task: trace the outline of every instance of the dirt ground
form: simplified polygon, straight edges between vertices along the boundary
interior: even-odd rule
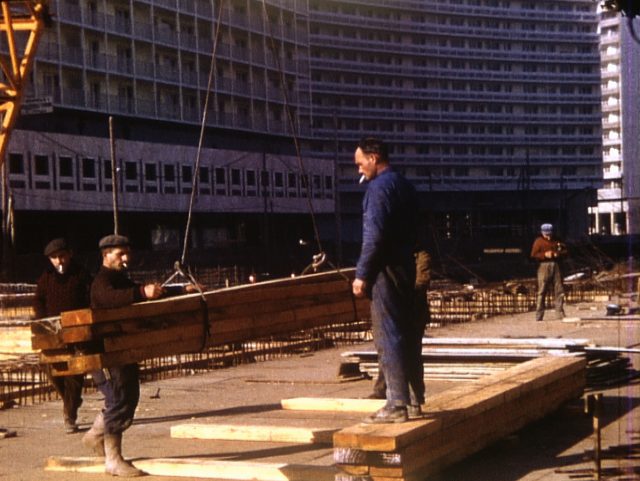
[[[353,414],[339,417],[325,413],[284,412],[279,407],[280,399],[305,396],[324,397],[367,397],[373,381],[338,382],[337,375],[343,351],[372,348],[367,344],[347,348],[331,349],[312,354],[218,370],[205,374],[146,383],[142,385],[142,394],[134,425],[124,435],[124,454],[130,458],[170,457],[209,458],[241,462],[281,462],[317,465],[332,465],[332,451],[330,447],[289,444],[176,439],[170,437],[171,426],[188,422],[214,423],[311,425],[329,427],[358,422],[363,415]],[[435,481],[548,481],[596,479],[593,470],[592,452],[594,441],[591,417],[583,413],[583,401],[576,400],[552,415],[502,440],[431,478]],[[88,456],[81,444],[82,433],[67,435],[63,432],[60,400],[37,405],[0,411],[0,427],[16,430],[17,438],[0,439],[0,481],[57,481],[114,479],[106,475],[43,471],[43,465],[48,456]],[[574,322],[551,321],[534,322],[533,313],[506,316],[432,329],[427,334],[433,337],[507,337],[586,338],[601,346],[640,347],[640,320],[619,321],[614,318],[591,320],[585,319],[604,316],[606,302],[567,306],[567,314]],[[628,481],[640,479],[640,386],[636,381],[596,391],[603,392],[602,479]],[[79,420],[86,429],[102,405],[101,394],[93,393],[85,396]],[[452,382],[427,383],[428,394],[450,388]],[[635,369],[640,369],[640,354],[628,354]],[[182,479],[186,478],[150,476],[146,479]]]

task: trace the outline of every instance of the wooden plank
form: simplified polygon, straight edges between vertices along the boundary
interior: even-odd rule
[[[335,271],[292,279],[285,279],[204,293],[205,300],[198,294],[136,304],[116,309],[69,311],[61,314],[62,337],[67,345],[81,343],[79,354],[65,357],[64,353],[44,350],[42,357],[43,362],[55,364],[54,370],[60,374],[76,372],[84,366],[88,370],[114,366],[118,362],[136,362],[153,357],[193,351],[201,348],[202,342],[185,342],[201,336],[204,310],[206,310],[211,335],[205,340],[207,346],[238,342],[307,329],[328,324],[355,321],[368,312],[369,300],[354,300],[351,294],[348,280]],[[345,273],[353,276],[353,269]],[[170,346],[180,349],[172,352]]]
[[[104,338],[103,343],[105,352],[129,350],[139,348],[170,342],[179,342],[195,338],[202,341],[205,327],[201,324],[191,324],[189,325],[179,325],[164,329],[123,336]]]
[[[563,372],[570,377],[578,368],[584,370],[586,366],[586,359],[571,357],[550,357],[526,362],[507,371],[495,374],[470,383],[466,387],[455,392],[443,393],[439,401],[448,405],[448,410],[460,413],[463,417],[465,412],[467,417],[479,414],[487,410],[500,405],[510,396],[524,395],[534,387],[539,386],[535,373],[546,378],[549,383],[557,376],[549,374],[555,370]],[[337,432],[334,436],[334,443],[338,446],[378,451],[397,451],[407,445],[427,435],[435,429],[433,423],[422,422],[417,425],[411,422],[391,425],[374,425],[360,424]],[[494,388],[495,384],[507,381],[502,393],[499,388]],[[439,421],[445,423],[455,422],[446,416]],[[431,399],[427,399],[426,407],[429,412]],[[460,397],[460,391],[466,394]],[[546,367],[546,371],[539,368]]]
[[[47,351],[41,355],[43,363],[56,363],[65,362],[67,366],[59,366],[57,370],[58,374],[76,372],[80,369],[92,370],[116,365],[121,359],[123,363],[137,362],[152,357],[198,351],[202,344],[202,326],[194,323],[189,329],[177,327],[170,330],[161,330],[154,333],[143,333],[136,335],[104,338],[104,349],[93,350],[81,355],[51,355]],[[330,322],[343,322],[353,318],[352,305],[348,303],[318,306],[306,309],[282,312],[277,319],[261,315],[242,320],[234,319],[212,325],[212,334],[206,341],[206,345],[210,346],[253,339],[270,335],[281,334],[323,325]],[[178,341],[188,341],[188,336],[193,336],[194,341],[185,346]],[[155,345],[166,344],[167,348],[160,351]],[[178,336],[171,336],[167,332],[178,332]],[[176,350],[172,351],[171,345],[176,345]],[[127,350],[118,356],[120,350]]]
[[[203,424],[199,423],[193,423],[171,426],[171,438],[253,441],[311,444],[332,444],[333,433],[337,431],[337,428],[323,428],[297,427],[270,425]]]
[[[151,458],[132,461],[133,465],[151,475],[217,479],[263,481],[334,481],[338,470],[332,466],[323,466],[296,464],[222,461],[213,459],[191,458]],[[45,470],[63,472],[104,473],[104,458],[92,457],[71,457],[49,456],[45,464]]]
[[[300,397],[281,400],[281,408],[287,410],[314,411],[349,412],[362,413],[372,413],[383,407],[386,402],[385,400],[369,399],[328,398],[318,398]]]
[[[333,292],[344,292],[346,296],[351,296],[348,281],[335,271],[325,273],[315,274],[301,277],[281,279],[205,292],[204,295],[205,301],[210,310],[224,306],[266,301],[276,299],[287,299],[320,293]],[[162,315],[168,312],[181,312],[194,311],[202,308],[202,296],[197,293],[134,304],[120,308],[95,310],[87,309],[63,312],[61,316],[62,327]],[[342,274],[352,278],[354,269],[342,270]]]
[[[283,311],[276,316],[258,314],[254,316],[242,319],[225,320],[211,325],[211,336],[208,341],[208,345],[214,345],[260,338],[271,335],[288,333],[320,326],[334,322],[347,322],[355,319],[350,302],[337,304],[316,306],[304,309]]]
[[[61,333],[53,334],[55,333],[39,333],[39,334],[31,336],[31,349],[36,351],[41,350],[53,350],[60,349],[65,347],[65,343],[63,339]],[[4,351],[1,348],[0,351]]]
[[[69,375],[86,373],[94,370],[128,364],[137,362],[142,359],[150,357],[159,357],[197,351],[201,344],[201,339],[195,338],[193,339],[187,339],[183,341],[166,343],[153,346],[109,353],[95,354],[80,356],[69,356],[62,358],[56,358],[52,359],[46,356],[41,356],[41,362],[51,364],[52,368],[52,373],[57,376],[62,375]]]
[[[525,396],[517,406],[512,406],[508,409],[499,408],[458,424],[455,428],[443,430],[441,438],[436,442],[430,444],[428,448],[422,443],[416,443],[404,452],[405,456],[403,460],[402,471],[404,476],[413,473],[432,473],[441,467],[460,460],[480,450],[501,438],[513,432],[555,410],[568,399],[579,396],[582,392],[584,384],[578,383],[571,386],[565,381],[558,381],[546,392],[542,390],[533,396]]]
[[[564,379],[558,379],[547,385],[527,394],[518,400],[469,417],[461,415],[455,416],[456,422],[448,424],[397,452],[355,450],[343,447],[334,449],[334,459],[336,463],[347,462],[351,473],[352,464],[360,465],[366,464],[372,476],[403,477],[415,473],[425,476],[441,465],[461,459],[509,433],[513,432],[533,420],[537,419],[554,410],[563,402],[570,398],[580,396],[584,387],[584,379],[577,375]]]
[[[151,317],[136,319],[129,319],[92,324],[68,327],[62,328],[62,338],[67,343],[72,343],[85,342],[120,335],[133,334],[165,329],[180,325],[203,324],[202,312],[190,311],[188,312],[174,313],[159,317]]]

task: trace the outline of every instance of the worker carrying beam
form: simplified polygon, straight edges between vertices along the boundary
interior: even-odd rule
[[[37,319],[59,315],[63,311],[67,311],[89,307],[89,290],[91,282],[91,277],[84,267],[77,262],[71,249],[64,238],[57,238],[50,241],[44,248],[44,254],[49,260],[47,267],[38,279],[33,307]],[[78,431],[77,419],[78,410],[82,403],[82,391],[84,383],[84,375],[52,376],[50,365],[47,365],[47,374],[56,391],[62,399],[65,432],[71,434]]]
[[[104,409],[96,418],[92,426],[83,438],[83,444],[99,455],[105,457],[105,472],[115,476],[134,477],[146,474],[123,459],[121,451],[123,432],[131,426],[140,395],[139,378],[139,368],[137,363],[130,364],[93,371],[91,375],[97,387],[105,397]],[[127,273],[131,255],[129,238],[115,234],[102,238],[99,242],[102,258],[102,264],[91,286],[90,295],[91,308],[116,308],[147,300],[157,299],[166,294],[166,290],[159,283],[139,284],[131,280]],[[182,291],[192,291],[193,286],[185,286]]]

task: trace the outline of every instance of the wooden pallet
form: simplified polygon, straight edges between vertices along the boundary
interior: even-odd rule
[[[63,312],[59,320],[60,330],[54,333],[36,323],[32,330],[32,347],[42,350],[41,361],[51,365],[54,374],[63,375],[88,372],[92,370],[135,362],[149,358],[198,351],[204,347],[244,341],[288,333],[341,322],[352,322],[368,317],[368,300],[357,300],[352,297],[350,283],[355,271],[350,269],[247,285],[212,291],[141,303],[114,309],[86,309]]]
[[[427,400],[425,419],[392,425],[359,424],[334,433],[334,460],[342,472],[340,480],[355,480],[362,476],[367,476],[374,481],[396,481],[425,479],[428,475],[483,448],[496,440],[553,411],[563,403],[582,394],[585,383],[586,360],[582,357],[567,356],[563,357],[548,356],[528,361],[502,372],[448,390]]]

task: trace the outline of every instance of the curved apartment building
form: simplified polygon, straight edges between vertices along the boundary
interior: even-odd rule
[[[619,16],[616,12],[602,11],[600,19],[600,38],[602,89],[603,165],[604,185],[599,189],[597,206],[591,209],[591,233],[605,235],[640,234],[640,95],[640,43],[633,38],[629,20]],[[635,21],[635,30],[640,30],[640,22]]]
[[[33,72],[32,97],[50,101],[52,111],[23,116],[10,146],[8,164],[17,217],[29,228],[46,226],[36,240],[41,243],[60,226],[42,221],[68,211],[110,213],[108,116],[114,116],[124,209],[139,213],[134,223],[149,246],[153,227],[176,231],[187,200],[205,102],[209,93],[197,210],[203,214],[199,239],[242,239],[240,232],[255,232],[256,243],[265,242],[273,229],[309,236],[309,210],[318,215],[321,236],[329,242],[358,243],[361,192],[352,159],[355,144],[362,135],[378,135],[390,143],[393,163],[415,183],[421,195],[421,209],[434,233],[443,239],[483,239],[483,245],[509,247],[518,242],[527,243],[541,221],[557,222],[563,235],[576,238],[588,232],[588,208],[602,179],[600,80],[596,4],[590,0],[421,0],[54,0],[51,6],[54,21],[42,40]],[[336,236],[334,210],[342,227]]]
[[[313,155],[328,158],[338,155],[340,188],[347,196],[343,209],[356,211],[360,190],[352,163],[353,142],[364,133],[380,136],[391,142],[393,162],[413,180],[422,195],[423,204],[441,238],[484,237],[488,244],[501,245],[506,239],[525,238],[527,243],[541,221],[557,222],[563,235],[575,238],[587,233],[587,208],[601,179],[600,83],[596,4],[590,1],[445,0],[429,1],[343,0],[309,0],[310,21]]]

